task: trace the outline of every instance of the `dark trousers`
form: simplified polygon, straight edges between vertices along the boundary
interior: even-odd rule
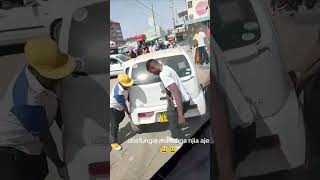
[[[169,124],[169,126],[171,133],[172,138],[183,139],[184,137],[184,136],[178,122],[178,114],[176,106],[175,108],[172,102],[169,102],[167,108],[167,112]],[[190,105],[190,101],[186,102],[183,102],[183,115],[188,110]]]
[[[200,64],[207,63],[209,63],[208,55],[207,52],[205,48],[205,46],[201,46],[203,47],[198,47],[198,48],[200,55]]]
[[[9,148],[0,147],[0,179],[7,180],[44,180],[46,177],[48,173],[48,167],[46,157],[44,154],[40,155],[29,155],[21,151],[17,150],[13,148]]]
[[[119,111],[113,108],[110,108],[111,114],[111,126],[110,133],[111,131],[110,138],[111,144],[113,143],[117,143],[118,139],[119,124],[121,123],[125,116],[125,115],[124,111]]]

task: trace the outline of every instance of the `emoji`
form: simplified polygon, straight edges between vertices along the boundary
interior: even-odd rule
[[[177,149],[175,146],[173,146],[169,148],[169,152],[174,153],[178,150]]]
[[[164,146],[161,146],[160,148],[160,152],[163,153],[167,153],[168,151],[168,147]]]

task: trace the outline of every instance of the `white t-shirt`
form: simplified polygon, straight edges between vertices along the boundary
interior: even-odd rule
[[[198,35],[198,47],[202,47],[205,46],[205,40],[206,36],[204,32],[199,32]]]
[[[163,67],[162,65],[162,70],[159,75],[161,80],[164,85],[164,86],[168,91],[167,87],[172,84],[175,83],[179,89],[181,93],[183,103],[190,100],[190,97],[187,92],[185,87],[183,85],[177,74],[173,69],[168,66],[164,65]]]
[[[121,85],[118,82],[113,88],[110,94],[110,108],[113,108],[119,110],[119,111],[123,111],[127,101],[128,97],[128,91],[123,89]]]
[[[22,151],[28,154],[37,155],[41,154],[43,146],[37,134],[39,134],[41,129],[45,127],[41,125],[39,130],[37,126],[43,123],[50,127],[55,119],[58,106],[58,101],[55,93],[43,87],[29,70],[28,68],[25,68],[15,79],[9,86],[4,96],[0,101],[0,147],[12,147]],[[21,108],[12,112],[13,107],[28,107],[26,108]],[[28,129],[24,127],[22,122],[30,125]],[[21,112],[25,116],[20,116]],[[24,119],[26,117],[29,119]]]

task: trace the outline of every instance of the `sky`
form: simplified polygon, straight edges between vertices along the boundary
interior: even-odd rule
[[[173,21],[172,19],[173,15],[171,6],[172,4],[171,2],[172,0],[110,0],[110,17],[112,21],[115,21],[120,23],[124,39],[125,38],[131,37],[138,34],[143,34],[145,30],[148,26],[148,18],[152,16],[151,5],[153,1],[154,7],[155,21],[156,25],[160,25],[165,31],[168,29],[173,27]],[[175,15],[175,18],[180,20],[181,23],[182,19],[179,19],[177,13],[186,10],[186,0],[173,0],[174,11]]]

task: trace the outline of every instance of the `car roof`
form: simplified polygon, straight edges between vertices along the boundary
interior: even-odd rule
[[[110,57],[115,58],[116,58],[120,55],[121,56],[125,56],[122,54],[111,54]]]
[[[185,51],[180,47],[175,47],[177,48],[171,48],[157,51],[153,51],[149,53],[145,54],[139,56],[134,59],[133,60],[135,64],[138,63],[145,62],[149,60],[150,59],[156,59],[160,58],[173,56],[178,55],[184,55]]]

